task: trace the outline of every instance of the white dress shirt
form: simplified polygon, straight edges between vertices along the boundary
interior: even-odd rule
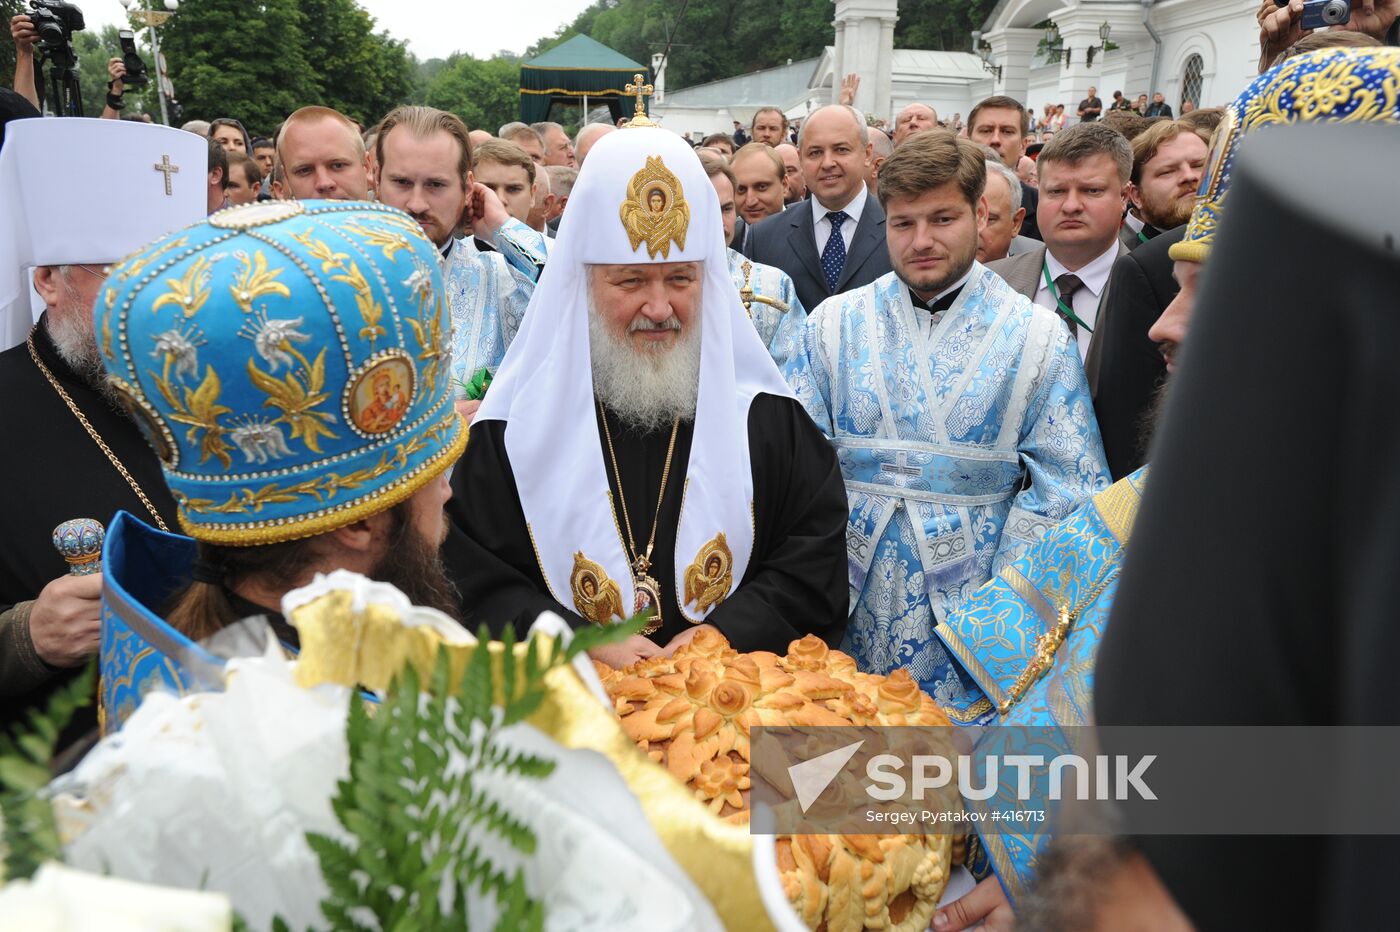
[[[1095,326],[1100,299],[1105,288],[1113,265],[1118,253],[1119,243],[1115,237],[1110,247],[1101,255],[1072,273],[1080,279],[1082,286],[1073,294],[1069,303],[1077,317],[1091,329]],[[1047,286],[1043,268],[1034,303],[1042,307],[1053,310],[1057,310],[1057,301]],[[1063,266],[1047,249],[1045,255],[1051,281],[1070,271]],[[1081,326],[1078,330],[1077,337],[1081,358],[1086,357],[1092,333]]]
[[[840,208],[849,218],[842,224],[841,231],[848,254],[852,239],[861,217],[866,197],[866,188],[863,182],[861,188],[849,203]],[[830,236],[832,225],[827,215],[831,212],[814,197],[812,199],[815,241],[818,255],[822,255]]]

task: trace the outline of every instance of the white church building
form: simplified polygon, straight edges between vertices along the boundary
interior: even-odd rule
[[[894,49],[893,37],[898,15],[898,0],[835,0],[835,42],[819,57],[667,93],[664,88],[665,62],[653,61],[657,75],[653,113],[669,128],[689,135],[732,131],[735,119],[746,126],[759,106],[779,106],[793,119],[836,99],[843,74],[856,73],[862,78],[855,105],[869,114],[889,120],[909,102],[929,103],[943,119],[968,113],[980,99],[1003,93],[1022,101],[1039,116],[1046,103],[1064,103],[1071,118],[1091,85],[1108,106],[1116,89],[1133,99],[1142,93],[1162,92],[1177,115],[1186,99],[1200,107],[1226,104],[1258,74],[1257,3],[1250,0],[1011,0],[999,0],[980,31],[969,37],[969,50],[977,41],[979,53]]]

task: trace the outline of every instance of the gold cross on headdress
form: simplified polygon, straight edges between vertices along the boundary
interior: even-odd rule
[[[628,122],[627,127],[656,127],[660,125],[649,118],[646,111],[645,97],[651,96],[654,92],[653,85],[643,83],[644,75],[639,73],[634,75],[634,82],[626,85],[623,91],[630,95],[635,95],[635,114]]]
[[[179,172],[179,167],[172,164],[168,155],[162,155],[162,162],[154,165],[153,169],[164,174],[165,196],[173,196],[171,174]]]

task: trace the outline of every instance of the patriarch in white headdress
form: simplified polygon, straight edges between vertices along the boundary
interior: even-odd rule
[[[682,139],[643,120],[598,141],[572,192],[571,204],[520,331],[507,353],[473,425],[474,437],[458,475],[454,518],[480,548],[478,558],[512,564],[508,572],[482,571],[488,583],[467,583],[467,607],[495,617],[553,607],[600,625],[648,610],[658,642],[673,645],[703,623],[713,624],[734,641],[785,648],[787,638],[814,628],[827,634],[844,623],[843,494],[832,451],[796,402],[747,316],[731,279],[717,197],[698,158]],[[502,466],[510,471],[519,508],[506,513],[473,484],[490,486]],[[513,535],[495,525],[521,522],[524,554],[512,561]],[[757,581],[762,607],[736,595]],[[522,595],[533,585],[541,601]]]

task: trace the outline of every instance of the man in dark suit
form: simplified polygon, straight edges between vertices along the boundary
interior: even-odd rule
[[[866,285],[892,270],[885,242],[885,217],[875,197],[866,188],[870,147],[864,122],[853,108],[832,104],[814,111],[803,124],[799,143],[803,172],[812,197],[750,227],[742,253],[756,262],[777,267],[792,277],[803,307],[813,312],[826,298]]]
[[[1185,225],[1160,234],[1119,259],[1114,264],[1105,293],[1106,307],[1094,338],[1099,349],[1097,383],[1094,394],[1095,409],[1111,474],[1115,480],[1126,476],[1146,463],[1147,420],[1167,371],[1158,346],[1148,337],[1148,331],[1179,291],[1168,250],[1183,237]]]
[[[1061,316],[1076,336],[1091,389],[1095,389],[1102,352],[1098,331],[1106,309],[1110,307],[1108,283],[1114,261],[1127,251],[1117,239],[1124,205],[1124,192],[1132,171],[1132,148],[1122,135],[1099,123],[1082,123],[1056,135],[1042,151],[1037,162],[1044,248],[989,263],[989,267],[1014,289]]]
[[[1028,126],[1028,116],[1024,106],[1018,101],[1008,96],[998,95],[983,100],[972,109],[967,123],[969,139],[990,147],[997,152],[1005,166],[1015,173],[1026,148],[1025,138]],[[1026,210],[1019,235],[1038,240],[1042,239],[1038,221],[1039,193],[1036,188],[1021,181],[1021,206]]]

